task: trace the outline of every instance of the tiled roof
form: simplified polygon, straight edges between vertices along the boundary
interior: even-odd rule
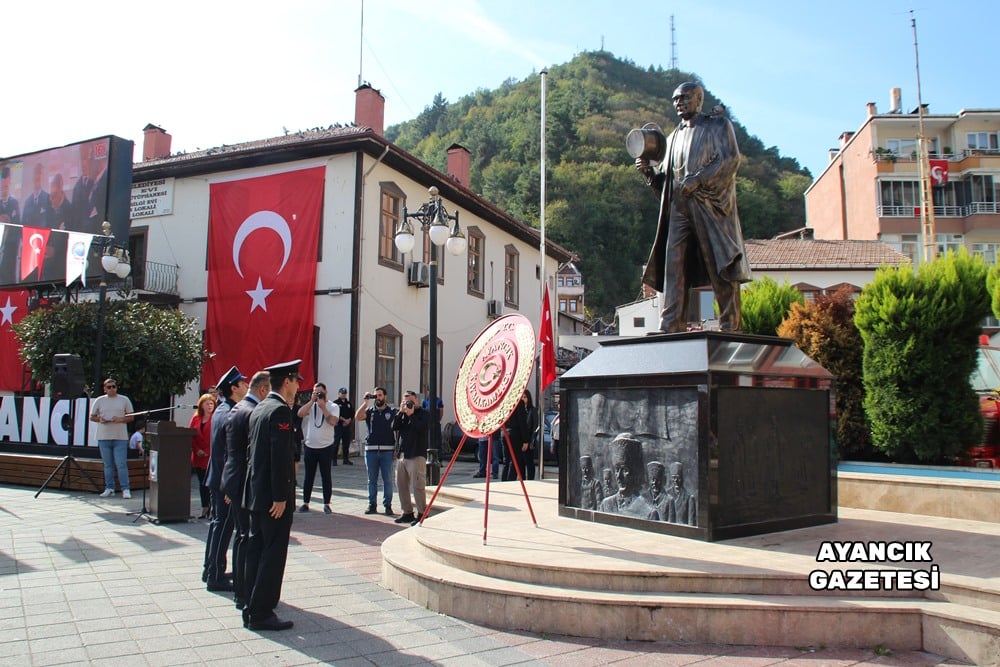
[[[761,270],[770,269],[873,269],[883,266],[897,266],[910,261],[908,257],[882,242],[869,240],[815,240],[793,239],[769,239],[765,240],[745,240],[745,246],[751,269]]]
[[[170,156],[141,162],[139,166],[145,167],[185,161],[203,157],[228,155],[268,148],[314,142],[318,140],[356,136],[370,132],[370,128],[363,126],[349,126],[331,125],[324,128],[313,128],[306,130],[291,132],[274,137],[221,146],[197,151],[176,153]]]

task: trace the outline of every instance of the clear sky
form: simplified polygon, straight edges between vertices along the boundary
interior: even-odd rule
[[[173,150],[195,150],[278,135],[283,132],[352,121],[359,75],[386,96],[386,125],[412,119],[440,92],[450,101],[571,60],[576,53],[603,48],[642,67],[671,65],[670,15],[674,16],[677,66],[696,73],[753,135],[819,175],[842,131],[857,129],[865,119],[867,102],[876,102],[880,112],[889,110],[890,87],[901,87],[904,110],[916,108],[916,79],[910,9],[916,12],[923,100],[933,113],[955,113],[964,108],[1000,108],[997,61],[1000,3],[995,0],[760,0],[705,0],[699,3],[578,0],[364,0],[364,36],[361,31],[362,0],[175,0],[171,2],[50,0],[4,4],[2,48],[6,56],[0,129],[0,156],[6,157],[109,134],[134,140],[141,151],[142,127],[152,122],[173,135]]]

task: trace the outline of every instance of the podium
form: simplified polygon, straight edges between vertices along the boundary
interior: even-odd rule
[[[188,521],[190,517],[191,475],[191,439],[195,431],[185,427],[177,427],[173,421],[153,421],[148,423],[146,433],[150,443],[149,475],[150,483],[150,512],[151,520],[157,523]]]

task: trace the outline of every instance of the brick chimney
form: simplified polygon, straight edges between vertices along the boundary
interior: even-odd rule
[[[356,102],[355,121],[357,125],[371,128],[375,133],[381,136],[384,134],[384,117],[385,99],[380,92],[366,83],[355,90],[356,96]]]
[[[164,129],[149,123],[147,126],[143,128],[144,133],[143,154],[143,161],[147,161],[162,158],[169,157],[170,153],[172,136],[166,133]]]
[[[470,178],[471,156],[470,152],[464,147],[458,144],[452,144],[447,151],[447,172],[451,176],[460,184],[467,188],[470,188]]]

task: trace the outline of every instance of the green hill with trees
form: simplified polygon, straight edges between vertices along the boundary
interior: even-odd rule
[[[546,235],[576,253],[587,286],[587,315],[611,321],[615,306],[635,300],[640,296],[640,274],[654,233],[658,199],[639,177],[623,145],[627,131],[653,121],[669,133],[678,122],[669,99],[675,87],[686,80],[699,80],[696,74],[657,67],[643,69],[606,51],[583,52],[567,63],[550,68],[546,81],[547,130],[546,135],[547,188]],[[471,188],[507,212],[537,227],[540,207],[540,74],[533,74],[521,82],[510,79],[495,90],[478,90],[451,104],[439,93],[416,119],[387,128],[386,137],[439,170],[446,171],[446,148],[458,142],[472,153]],[[769,238],[778,233],[805,225],[803,193],[813,179],[794,159],[781,156],[777,147],[766,147],[731,115],[743,157],[736,186],[745,238]],[[705,112],[723,103],[706,88]]]

